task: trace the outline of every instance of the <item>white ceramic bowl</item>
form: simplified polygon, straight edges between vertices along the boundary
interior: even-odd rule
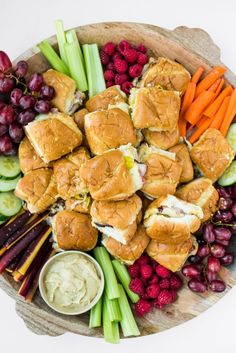
[[[88,311],[98,302],[102,295],[104,288],[104,277],[103,272],[100,266],[96,260],[94,258],[84,252],[71,250],[69,251],[64,251],[59,253],[55,255],[46,262],[42,269],[40,273],[39,280],[39,287],[40,293],[43,299],[47,305],[55,311],[61,314],[70,315],[79,315]],[[49,301],[47,297],[45,288],[44,283],[44,279],[49,267],[58,257],[62,257],[67,255],[70,254],[75,254],[73,253],[79,254],[85,257],[92,263],[93,263],[97,270],[99,276],[101,280],[99,291],[95,297],[89,305],[80,309],[75,312],[69,312],[61,310],[60,310],[56,307],[53,306]]]

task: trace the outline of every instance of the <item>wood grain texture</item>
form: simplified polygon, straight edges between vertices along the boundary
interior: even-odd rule
[[[143,43],[150,49],[150,53],[155,56],[164,56],[183,64],[192,73],[199,65],[203,65],[208,72],[215,65],[222,65],[220,57],[220,50],[214,43],[208,34],[201,29],[196,28],[192,29],[185,27],[179,27],[172,31],[151,25],[132,23],[115,23],[113,22],[88,25],[76,28],[79,39],[81,43],[97,43],[101,45],[111,40],[117,43],[124,38],[135,44]],[[29,329],[37,334],[55,336],[68,332],[95,337],[102,337],[102,330],[90,330],[88,327],[88,314],[73,317],[58,314],[51,310],[43,301],[38,292],[35,297],[34,302],[30,304],[25,302],[17,293],[18,286],[9,275],[5,274],[0,279],[0,287],[10,296],[16,301],[16,310],[18,315],[22,318]],[[154,310],[143,319],[138,319],[139,326],[142,335],[146,335],[163,331],[187,321],[197,316],[213,305],[222,297],[227,293],[236,282],[236,265],[232,265],[229,269],[223,268],[220,275],[227,281],[227,290],[223,293],[208,293],[200,295],[191,292],[185,287],[179,293],[179,297],[177,302],[168,306],[164,311]],[[49,68],[48,64],[39,51],[37,47],[33,47],[21,55],[15,62],[20,59],[24,59],[28,61],[30,69],[29,73],[35,71],[42,72]],[[236,78],[229,69],[226,75],[227,79],[231,84],[236,85]],[[56,39],[55,36],[48,39],[56,47]],[[236,238],[232,243],[232,251],[235,252],[236,244]]]

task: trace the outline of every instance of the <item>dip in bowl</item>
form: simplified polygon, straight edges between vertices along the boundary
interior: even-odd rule
[[[66,251],[57,254],[47,261],[40,274],[39,281],[39,289],[42,297],[49,307],[62,314],[71,315],[79,315],[91,309],[99,300],[104,290],[104,278],[102,270],[96,260],[87,254],[79,251]]]

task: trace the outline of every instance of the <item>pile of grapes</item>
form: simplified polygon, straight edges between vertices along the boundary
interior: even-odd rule
[[[55,93],[53,87],[45,85],[41,74],[37,73],[32,74],[28,82],[26,82],[26,75],[28,71],[28,64],[24,61],[19,61],[13,69],[9,56],[4,52],[0,50],[0,154],[9,155],[13,155],[17,154],[18,146],[24,135],[24,131],[22,126],[26,125],[33,120],[37,114],[41,114],[48,113],[51,108],[50,100],[53,98]]]

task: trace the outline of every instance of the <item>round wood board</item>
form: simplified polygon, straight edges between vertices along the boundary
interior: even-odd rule
[[[95,43],[102,45],[111,40],[117,43],[124,38],[135,44],[144,43],[154,56],[165,56],[182,64],[192,73],[199,65],[203,65],[208,72],[213,65],[222,65],[220,58],[220,50],[214,43],[208,34],[201,29],[197,28],[192,29],[181,26],[172,31],[151,25],[134,23],[125,23],[111,22],[88,25],[76,28],[80,43]],[[37,334],[55,336],[68,332],[95,337],[102,337],[102,331],[98,329],[88,329],[88,314],[73,317],[64,315],[57,314],[46,305],[38,293],[35,297],[33,303],[26,303],[17,293],[18,286],[9,275],[5,274],[0,279],[0,287],[16,301],[16,310],[18,315],[22,318],[29,329]],[[140,329],[142,335],[160,332],[187,321],[197,316],[202,312],[208,309],[229,291],[236,282],[236,265],[233,265],[229,268],[222,268],[221,275],[225,280],[227,284],[227,288],[225,292],[221,293],[215,293],[197,294],[190,292],[186,286],[179,292],[179,296],[177,302],[168,306],[163,311],[155,310],[142,319],[137,319]],[[21,59],[27,60],[31,71],[43,72],[50,67],[37,48],[33,47],[16,59],[15,62]],[[236,86],[236,77],[229,69],[226,75],[227,81]],[[56,45],[56,36],[49,38],[50,44]],[[231,245],[232,251],[236,254],[236,239]]]

